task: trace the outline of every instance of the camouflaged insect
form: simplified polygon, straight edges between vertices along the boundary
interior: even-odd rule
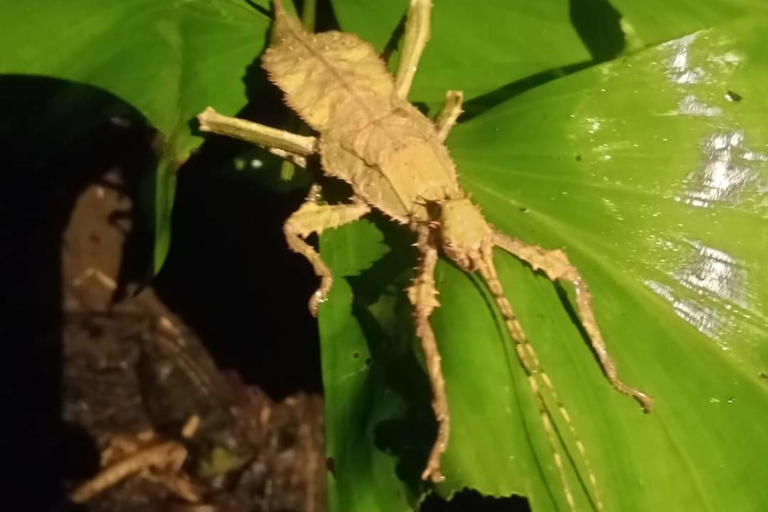
[[[401,58],[395,77],[390,74],[372,46],[351,34],[332,32],[313,34],[306,32],[298,20],[285,11],[279,0],[275,0],[275,20],[271,44],[261,60],[271,80],[285,93],[286,102],[319,136],[307,137],[220,115],[210,108],[198,116],[201,129],[254,142],[303,166],[308,155],[319,154],[324,173],[348,182],[355,193],[348,204],[318,204],[316,187],[305,204],[286,221],[284,231],[290,249],[305,256],[322,282],[309,304],[313,315],[332,287],[332,274],[315,249],[305,242],[308,235],[355,221],[375,208],[415,232],[420,258],[417,275],[406,293],[414,308],[415,328],[424,352],[433,396],[432,404],[439,430],[421,478],[441,482],[440,459],[449,442],[450,413],[436,340],[428,318],[439,305],[433,274],[440,250],[465,272],[478,272],[486,282],[498,306],[536,399],[569,506],[575,510],[574,500],[566,478],[551,418],[545,407],[541,388],[546,388],[557,403],[561,416],[575,438],[576,432],[511,307],[498,278],[493,257],[494,246],[509,252],[552,279],[571,282],[576,290],[576,307],[594,350],[610,383],[620,392],[635,397],[648,412],[653,404],[650,397],[620,381],[596,322],[588,287],[562,250],[546,250],[501,233],[489,224],[459,185],[456,169],[443,142],[461,112],[462,93],[454,91],[446,93],[446,104],[433,122],[406,100],[421,53],[429,37],[430,0],[411,0],[407,19]],[[602,509],[594,474],[588,470],[596,507]],[[583,445],[577,438],[577,446],[588,469],[588,460]]]

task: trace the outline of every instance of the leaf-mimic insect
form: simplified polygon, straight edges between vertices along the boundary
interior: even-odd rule
[[[198,116],[201,129],[254,142],[302,165],[308,155],[319,154],[324,173],[348,182],[355,193],[347,204],[318,204],[316,188],[305,203],[285,222],[284,231],[289,247],[307,258],[322,281],[309,303],[313,315],[332,287],[332,274],[315,249],[306,242],[308,235],[356,221],[374,208],[415,232],[420,259],[416,277],[406,293],[414,309],[415,329],[425,355],[433,397],[432,404],[438,423],[437,436],[421,478],[441,481],[440,459],[449,442],[450,416],[437,344],[429,319],[438,304],[433,273],[440,251],[466,272],[478,272],[486,282],[498,306],[533,391],[570,507],[575,508],[573,496],[568,486],[551,419],[544,405],[542,388],[546,388],[557,401],[555,390],[505,296],[494,264],[493,250],[496,246],[512,254],[552,279],[570,282],[576,289],[576,308],[606,377],[617,391],[635,397],[648,412],[653,404],[650,397],[620,380],[596,322],[589,288],[562,250],[546,250],[499,232],[490,225],[459,185],[456,169],[443,142],[461,112],[462,93],[449,90],[444,107],[433,122],[406,100],[421,53],[429,37],[430,0],[410,0],[401,59],[394,78],[371,46],[354,35],[337,32],[311,34],[275,0],[275,19],[271,44],[261,60],[270,78],[285,94],[286,102],[319,135],[315,137],[297,135],[239,119],[219,115],[210,107]],[[568,414],[558,399],[558,410],[574,435]],[[583,459],[587,461],[581,441],[576,443]],[[590,474],[592,485],[597,494],[594,475]]]

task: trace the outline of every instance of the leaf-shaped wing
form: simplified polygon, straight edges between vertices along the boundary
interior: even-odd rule
[[[288,105],[294,110],[315,130],[321,131],[342,123],[349,128],[361,127],[389,113],[392,109],[391,97],[394,84],[392,77],[372,46],[353,35],[333,31],[320,34],[311,34],[305,31],[299,21],[285,11],[280,2],[275,1],[276,16],[272,38],[272,45],[264,54],[262,62],[271,80],[285,92]]]

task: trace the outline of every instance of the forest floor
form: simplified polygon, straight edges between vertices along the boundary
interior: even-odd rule
[[[130,199],[122,194],[118,174],[108,174],[101,182],[87,187],[78,198],[65,233],[62,258],[64,323],[63,332],[64,419],[70,442],[68,453],[70,497],[90,511],[196,510],[318,512],[325,510],[325,463],[323,439],[323,401],[319,393],[295,392],[275,400],[257,386],[247,384],[236,370],[221,371],[196,333],[165,305],[150,286],[139,291],[135,285],[118,282],[126,239],[132,228],[130,216],[119,214],[131,210]]]

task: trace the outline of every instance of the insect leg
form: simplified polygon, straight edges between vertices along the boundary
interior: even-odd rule
[[[430,324],[429,319],[434,309],[439,306],[434,280],[434,272],[438,257],[437,243],[427,223],[415,227],[417,234],[417,248],[421,254],[418,273],[407,292],[409,300],[414,307],[416,333],[420,340],[425,359],[433,397],[432,405],[438,424],[438,432],[425,469],[421,476],[423,480],[430,479],[434,482],[441,482],[444,478],[440,471],[440,457],[448,445],[450,416],[445,389],[445,383],[441,367],[441,360],[435,336]]]
[[[332,205],[319,205],[315,199],[318,193],[318,188],[314,186],[307,200],[301,207],[288,218],[284,225],[284,232],[288,245],[291,250],[304,256],[311,264],[316,275],[321,278],[321,284],[317,291],[313,294],[309,302],[309,309],[312,315],[316,316],[319,304],[324,300],[331,288],[333,279],[331,271],[314,248],[304,240],[312,233],[321,234],[323,230],[338,227],[353,222],[369,212],[371,208],[361,201],[356,201],[350,204]]]
[[[494,243],[527,263],[535,270],[541,270],[552,280],[562,279],[570,282],[574,285],[576,292],[576,305],[584,328],[588,335],[592,347],[611,385],[619,392],[635,398],[642,406],[645,412],[650,412],[653,404],[652,398],[639,390],[628,385],[619,379],[615,362],[609,353],[597,324],[592,303],[592,295],[586,283],[577,270],[570,262],[564,250],[546,250],[540,247],[524,243],[520,240],[495,231],[494,236]]]
[[[561,414],[576,442],[588,472],[595,495],[595,503],[598,510],[602,510],[602,504],[597,493],[596,478],[592,472],[582,444],[577,435],[575,429],[571,423],[569,414],[557,396],[554,386],[545,372],[535,351],[528,339],[505,294],[497,273],[493,259],[493,245],[489,244],[482,248],[478,269],[495,299],[508,331],[515,344],[515,351],[528,377],[527,379],[536,401],[549,444],[552,449],[556,468],[562,483],[565,497],[571,511],[575,511],[575,504],[573,495],[565,473],[562,457],[559,451],[554,427],[536,377],[538,376],[550,392]]]
[[[462,113],[463,91],[447,91],[444,104],[435,121],[435,125],[438,135],[438,139],[442,142],[446,139],[451,129],[456,123],[457,119]]]
[[[430,36],[430,12],[432,7],[431,0],[411,0],[405,27],[403,48],[401,57],[395,77],[395,96],[406,101],[423,50]]]
[[[211,132],[239,139],[256,144],[269,149],[276,149],[288,154],[296,155],[303,157],[313,154],[317,151],[317,141],[315,137],[299,135],[256,123],[219,114],[213,108],[207,107],[197,118],[200,124],[200,130],[204,132]]]

